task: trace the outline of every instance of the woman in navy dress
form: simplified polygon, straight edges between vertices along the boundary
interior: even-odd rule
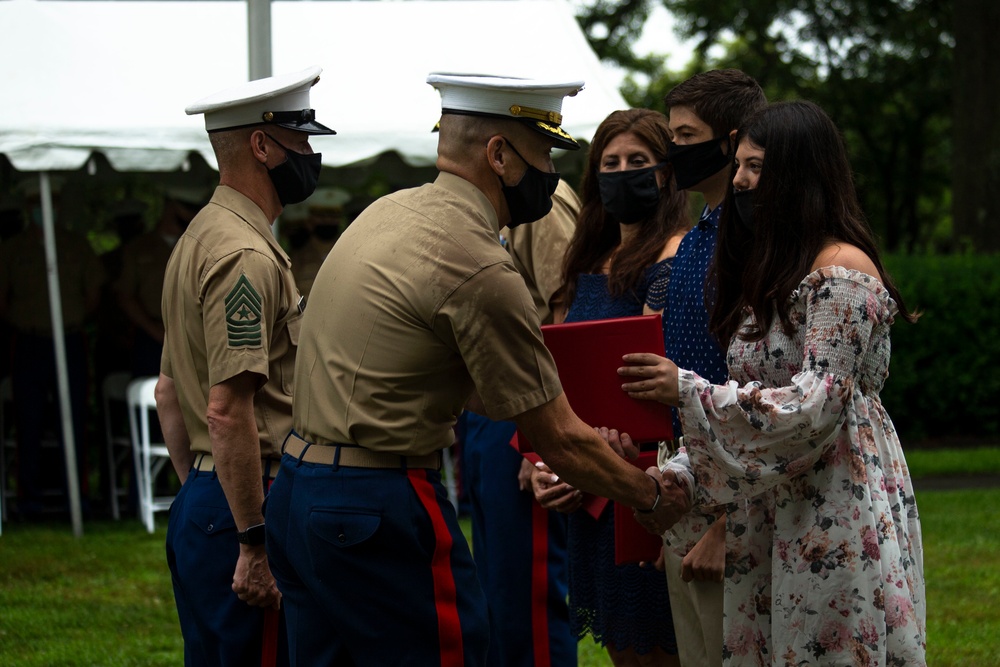
[[[556,313],[556,321],[580,321],[643,315],[663,311],[672,257],[690,225],[686,194],[675,191],[672,170],[665,159],[670,141],[666,117],[652,110],[632,109],[613,112],[599,127],[592,142],[582,186],[582,207],[576,232],[565,257],[566,312]],[[544,506],[569,512],[569,596],[572,629],[579,638],[589,633],[607,649],[614,665],[677,665],[677,650],[664,575],[650,566],[614,564],[614,505],[605,499],[588,499],[541,468],[533,478],[536,496]]]

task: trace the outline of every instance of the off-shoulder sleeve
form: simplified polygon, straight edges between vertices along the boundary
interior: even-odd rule
[[[708,505],[728,504],[740,498],[755,496],[813,466],[843,427],[855,387],[857,369],[872,340],[873,329],[888,313],[885,294],[878,294],[882,286],[868,276],[841,269],[816,272],[805,279],[796,297],[805,300],[805,330],[801,370],[786,387],[766,388],[756,381],[740,387],[735,381],[715,386],[690,371],[679,372],[680,413],[685,435],[685,444],[697,484],[695,504]]]

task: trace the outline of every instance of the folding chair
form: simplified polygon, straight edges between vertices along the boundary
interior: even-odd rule
[[[149,414],[156,411],[154,393],[157,377],[135,379],[128,385],[127,396],[132,443],[133,458],[135,465],[139,502],[140,517],[148,532],[154,532],[154,512],[169,510],[175,496],[166,496],[154,497],[153,492],[155,481],[159,473],[166,467],[171,470],[168,450],[164,443],[151,443]]]

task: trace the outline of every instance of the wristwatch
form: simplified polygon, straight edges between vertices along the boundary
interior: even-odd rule
[[[650,514],[656,510],[660,502],[661,497],[660,490],[660,483],[651,475],[647,475],[654,483],[656,494],[653,504],[649,509],[642,509],[636,508],[636,511],[643,514]]]
[[[265,544],[265,524],[262,523],[257,525],[251,526],[244,531],[237,533],[237,539],[239,543],[251,546],[257,546]]]

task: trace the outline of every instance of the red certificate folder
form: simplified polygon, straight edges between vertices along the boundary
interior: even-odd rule
[[[614,507],[615,554],[615,561],[617,565],[641,562],[653,563],[658,557],[663,544],[661,536],[651,534],[634,519],[632,507],[615,502]],[[655,466],[657,462],[657,453],[653,451],[643,452],[634,460],[630,461],[633,465],[644,471],[651,466]]]
[[[547,325],[541,327],[545,344],[554,358],[566,397],[575,413],[589,426],[613,428],[628,434],[634,442],[653,442],[672,438],[671,414],[668,407],[658,402],[631,398],[620,387],[626,380],[616,372],[623,365],[622,356],[628,353],[647,352],[665,356],[661,315],[631,317]],[[525,437],[518,439],[522,452],[532,451]]]

